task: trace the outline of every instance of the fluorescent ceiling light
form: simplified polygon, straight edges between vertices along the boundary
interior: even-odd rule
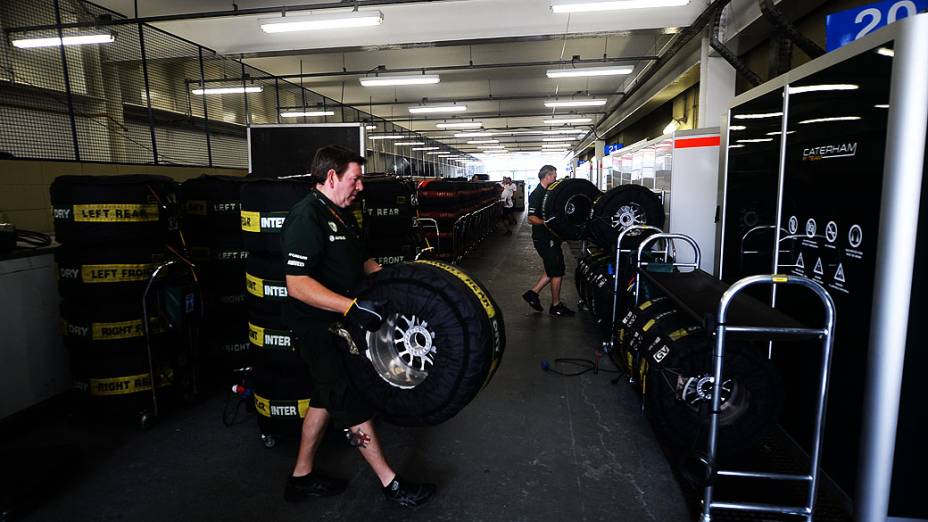
[[[13,47],[22,48],[55,47],[61,45],[67,46],[106,43],[112,43],[115,39],[114,33],[106,33],[104,34],[93,34],[58,37],[29,38],[24,38],[10,39]]]
[[[738,114],[733,116],[734,119],[742,120],[751,119],[760,119],[781,117],[784,114],[781,112],[774,112],[770,113],[764,113],[742,114]]]
[[[243,87],[239,86],[240,87],[225,87],[203,88],[198,88],[191,91],[193,95],[227,94],[259,93],[263,91],[263,86],[247,86]]]
[[[558,69],[551,69],[546,71],[546,77],[553,79],[559,78],[582,77],[613,76],[630,74],[635,66],[629,65],[623,65],[621,66],[596,67]]]
[[[811,92],[830,91],[841,91],[856,90],[860,87],[855,84],[822,84],[818,85],[814,85],[794,87],[790,86],[787,91],[791,94],[798,94]]]
[[[831,117],[812,119],[800,121],[799,124],[804,124],[821,123],[828,122],[851,121],[855,121],[863,119],[858,116],[842,116],[840,117]]]
[[[394,143],[394,145],[399,146],[421,146],[426,144],[423,142],[409,141],[411,142],[398,142]]]
[[[878,105],[874,105],[874,108],[884,109],[888,109],[890,107],[889,104],[876,104]]]
[[[374,130],[378,127],[375,125],[366,125],[365,128],[367,130]]]
[[[734,145],[729,145],[728,149],[729,148],[743,148],[747,145],[741,144],[736,144]]]
[[[554,13],[596,12],[603,11],[636,9],[683,6],[688,4],[690,0],[628,0],[606,1],[567,1],[559,0],[552,3],[551,8]]]
[[[379,25],[383,22],[383,14],[379,11],[351,11],[335,14],[327,14],[284,17],[259,20],[260,28],[267,33],[276,33],[300,31],[322,30],[367,27]]]
[[[883,47],[880,48],[876,50],[877,54],[888,57],[894,57],[894,50]]]
[[[334,111],[290,111],[286,112],[281,112],[280,115],[282,117],[309,117],[328,116],[335,115]]]
[[[572,124],[576,124],[591,123],[593,118],[564,118],[562,119],[550,119],[542,121],[546,125],[555,125]]]
[[[408,107],[408,111],[413,114],[426,113],[446,113],[463,112],[467,110],[467,105],[423,105],[419,106]]]
[[[467,144],[471,145],[486,144],[490,144],[499,143],[499,140],[493,139],[489,139],[491,140],[477,140],[467,141]]]
[[[384,134],[380,135],[373,135],[368,138],[374,140],[385,140],[402,139],[406,136],[399,134]]]
[[[436,127],[440,129],[465,129],[482,128],[482,122],[457,122],[455,123],[437,123]]]
[[[454,138],[460,138],[481,137],[488,137],[493,136],[499,133],[487,132],[473,132],[471,133],[458,133],[454,134]]]
[[[780,135],[783,133],[780,131],[772,131],[774,132],[769,132],[765,134],[769,136],[775,136]],[[795,133],[797,131],[787,131],[786,133],[787,135]]]
[[[389,76],[369,77],[360,79],[360,84],[365,87],[399,86],[418,85],[424,85],[437,84],[441,81],[439,75],[406,75]]]
[[[567,100],[548,100],[544,102],[545,107],[551,108],[564,107],[576,107],[599,106],[604,106],[608,100],[604,99],[569,99]]]
[[[426,151],[437,150],[441,148],[436,146],[434,147],[420,147],[410,149],[413,151]]]
[[[737,140],[737,143],[753,143],[772,142],[774,138],[758,138],[756,139],[743,139]]]
[[[547,142],[557,142],[574,141],[575,139],[576,138],[566,137],[550,137],[548,138],[543,138],[542,141]]]
[[[731,125],[733,126],[729,126],[729,130],[732,131],[737,131],[746,130],[747,127],[746,126],[736,125]]]
[[[437,155],[444,154],[441,152],[427,152],[424,154],[429,155]]]

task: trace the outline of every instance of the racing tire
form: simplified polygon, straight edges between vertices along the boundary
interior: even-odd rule
[[[576,240],[584,237],[593,214],[594,200],[599,197],[601,193],[594,184],[587,180],[575,178],[566,178],[556,181],[547,187],[542,203],[542,215],[549,230],[562,240]]]
[[[665,222],[664,208],[659,196],[646,187],[628,184],[616,187],[606,192],[595,203],[589,227],[590,238],[601,247],[614,249],[620,233],[630,226],[637,225],[646,225],[662,228]],[[623,249],[636,248],[644,237],[641,233],[630,232],[623,240]]]

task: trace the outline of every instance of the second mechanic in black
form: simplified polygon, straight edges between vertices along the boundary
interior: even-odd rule
[[[314,456],[330,418],[337,428],[350,430],[351,438],[380,481],[386,497],[404,506],[417,506],[427,501],[435,491],[434,484],[420,484],[399,477],[386,461],[372,421],[374,411],[349,381],[343,359],[345,349],[328,330],[333,322],[347,320],[364,330],[377,331],[383,323],[385,303],[355,300],[351,294],[363,284],[365,276],[380,270],[380,265],[368,256],[353,214],[347,210],[363,187],[361,167],[365,159],[341,147],[328,146],[318,150],[310,167],[315,189],[292,208],[282,228],[282,246],[288,294],[284,317],[294,336],[301,356],[307,364],[314,385],[303,423],[301,442],[294,469],[286,484],[285,500],[296,501],[315,496],[330,496],[344,491],[346,482],[314,469]]]
[[[553,316],[573,316],[574,312],[560,302],[560,291],[563,277],[565,273],[565,263],[562,250],[562,241],[549,230],[543,216],[543,202],[547,187],[556,181],[557,171],[555,167],[550,165],[544,165],[538,173],[539,183],[529,196],[528,207],[528,220],[532,227],[532,238],[535,249],[542,260],[544,271],[534,286],[523,294],[523,299],[527,301],[532,308],[538,311],[543,311],[539,294],[546,285],[550,284],[552,301],[548,312]]]

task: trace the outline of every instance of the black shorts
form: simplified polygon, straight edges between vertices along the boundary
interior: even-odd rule
[[[339,429],[355,426],[373,418],[375,411],[354,388],[349,379],[341,351],[347,349],[338,343],[335,336],[321,327],[298,337],[297,345],[301,357],[308,366],[313,384],[309,407],[326,409],[330,415],[334,426]]]
[[[540,240],[534,239],[533,243],[536,250],[542,259],[545,272],[548,277],[562,277],[565,273],[565,263],[561,246],[561,241],[556,239],[548,240]]]

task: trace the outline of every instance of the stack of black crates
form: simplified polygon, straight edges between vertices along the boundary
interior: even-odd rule
[[[146,423],[146,412],[151,405],[153,384],[159,391],[167,391],[175,382],[178,368],[177,333],[168,330],[168,321],[162,320],[152,308],[147,319],[142,316],[142,297],[152,272],[169,257],[169,251],[177,242],[177,211],[176,184],[165,176],[125,175],[121,176],[60,176],[52,183],[50,190],[56,237],[61,246],[56,250],[64,341],[70,355],[72,375],[78,388],[85,392],[88,413],[103,417],[138,412]],[[143,321],[147,321],[151,335],[151,354],[147,348]]]
[[[288,327],[281,314],[288,295],[281,252],[280,232],[291,207],[305,197],[312,188],[311,179],[286,180],[256,179],[241,186],[241,206],[240,221],[245,247],[249,253],[244,277],[248,315],[248,337],[254,351],[254,364],[251,379],[258,422],[265,445],[271,448],[279,436],[299,432],[303,417],[308,408],[311,391],[311,380],[307,369],[300,357]]]
[[[215,383],[230,384],[238,379],[233,371],[252,365],[251,352],[248,334],[248,316],[245,301],[245,274],[248,251],[244,248],[240,220],[240,202],[242,185],[247,183],[246,178],[225,176],[201,176],[184,182],[180,190],[183,212],[182,232],[192,259],[197,266],[205,304],[203,345],[206,349],[204,364],[204,377]]]

